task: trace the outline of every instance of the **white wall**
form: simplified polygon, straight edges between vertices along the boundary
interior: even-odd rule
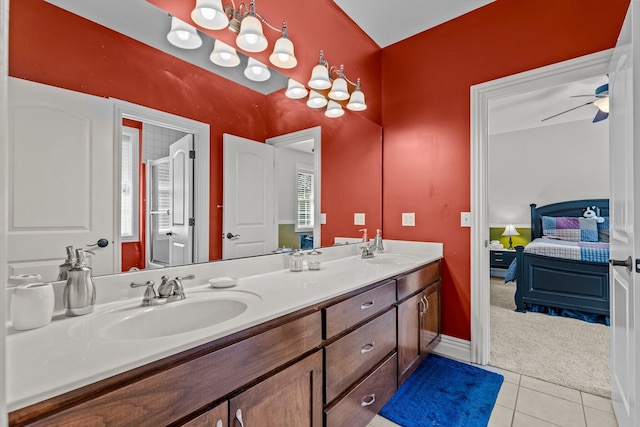
[[[278,202],[278,224],[295,224],[296,202],[295,198],[296,194],[296,189],[295,185],[296,179],[296,163],[308,166],[312,171],[314,168],[314,155],[297,150],[282,148],[278,150],[276,172],[276,179]]]
[[[567,123],[489,136],[489,227],[500,227],[510,223],[525,227],[530,227],[530,203],[541,205],[569,200],[588,198],[608,198],[609,179],[608,146],[608,119],[594,124],[587,120]]]

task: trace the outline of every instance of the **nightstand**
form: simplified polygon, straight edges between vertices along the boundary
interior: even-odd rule
[[[490,267],[491,275],[496,276],[504,277],[506,275],[506,271],[510,265],[512,261],[516,258],[516,251],[514,250],[503,249],[497,250],[492,249],[490,252]]]

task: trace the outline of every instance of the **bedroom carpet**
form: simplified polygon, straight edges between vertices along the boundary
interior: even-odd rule
[[[609,398],[610,394],[609,377],[609,327],[599,324],[593,324],[574,319],[558,317],[537,313],[519,313],[514,311],[515,307],[514,301],[515,283],[505,284],[503,279],[491,277],[491,346],[490,365],[566,387]]]

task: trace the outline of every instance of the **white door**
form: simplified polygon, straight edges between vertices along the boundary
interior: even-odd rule
[[[640,309],[640,298],[637,260],[640,255],[640,241],[634,234],[634,225],[640,225],[640,146],[636,143],[635,124],[640,125],[640,109],[634,109],[633,101],[640,98],[640,69],[632,63],[639,58],[640,41],[638,31],[640,24],[640,1],[633,0],[628,12],[610,64],[610,159],[611,189],[610,194],[611,222],[610,241],[612,265],[610,269],[611,311],[611,375],[612,401],[618,422],[621,427],[637,426],[640,421],[638,407],[640,376],[639,352],[640,330],[636,317]]]
[[[227,134],[223,134],[223,259],[229,259],[264,254],[275,250],[277,244],[274,238],[275,219],[274,214],[274,149],[271,145]]]
[[[193,229],[195,225],[193,215],[193,159],[190,155],[193,145],[193,136],[189,134],[170,145],[171,179],[171,223],[169,257],[169,266],[191,264],[193,257]]]
[[[8,242],[7,265],[8,274],[41,273],[43,280],[51,281],[57,278],[58,266],[65,259],[65,246],[72,245],[83,247],[96,243],[102,237],[110,242],[105,248],[93,247],[94,254],[89,261],[95,275],[113,273],[119,265],[114,256],[114,121],[113,105],[106,99],[14,78],[9,78],[9,100]]]

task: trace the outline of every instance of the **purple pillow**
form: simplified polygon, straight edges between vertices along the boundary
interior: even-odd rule
[[[563,240],[580,242],[598,242],[598,233],[597,222],[595,218],[571,217],[558,217],[542,216],[542,224],[543,236]]]

